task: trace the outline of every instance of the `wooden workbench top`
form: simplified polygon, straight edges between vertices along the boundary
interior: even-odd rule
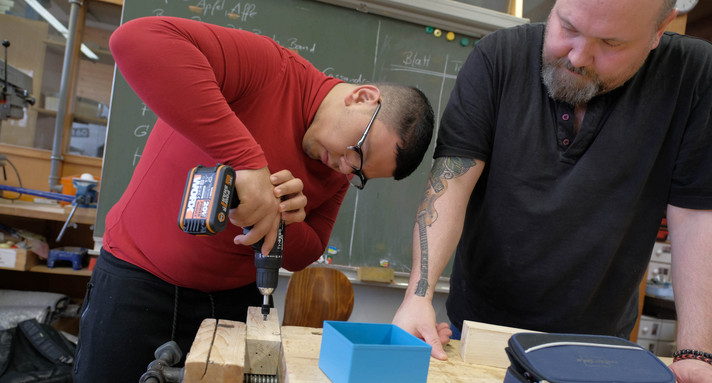
[[[35,203],[21,200],[13,201],[4,200],[0,199],[0,215],[9,215],[30,218],[40,219],[64,222],[68,218],[73,206],[69,205],[63,206],[59,204],[47,204]],[[73,216],[71,222],[75,223],[93,225],[96,219],[96,208],[90,208],[78,207]]]
[[[282,344],[283,350],[282,365],[280,369],[280,382],[297,383],[329,383],[330,381],[320,369],[318,365],[322,333],[322,329],[290,326],[283,326],[282,331]],[[504,380],[505,369],[476,365],[463,362],[458,351],[460,342],[452,340],[445,348],[448,355],[448,361],[441,361],[431,357],[427,381],[437,383],[461,383],[496,382],[500,383]]]
[[[319,367],[319,360],[323,329],[293,326],[281,326],[281,353],[277,367],[279,383],[331,383]],[[441,361],[430,357],[427,383],[476,383],[503,382],[509,362],[502,351],[500,357],[506,359],[496,361],[492,358],[488,363],[479,353],[474,363],[464,362],[460,354],[460,345],[469,345],[464,352],[467,360],[472,360],[473,351],[479,352],[477,348],[469,347],[472,342],[452,340],[444,347],[449,360]],[[234,366],[239,366],[241,372],[246,365],[245,350],[237,351],[230,349],[230,342],[213,342],[215,334],[221,332],[224,339],[226,329],[232,328],[231,321],[219,320],[224,326],[216,325],[215,320],[206,319],[201,326],[201,330],[205,327],[210,327],[216,333],[207,337],[196,336],[196,341],[191,348],[189,355],[196,353],[195,348],[206,344],[209,350],[215,348],[217,352],[207,352],[208,359],[194,361],[201,364],[203,370],[210,371],[217,377]],[[485,350],[504,350],[506,343],[501,337],[485,336],[480,332],[477,344],[483,343]],[[671,362],[671,358],[660,358],[668,366]],[[239,341],[239,336],[232,341],[232,345]],[[246,334],[242,333],[242,342],[245,342]],[[210,381],[231,381],[230,379]]]

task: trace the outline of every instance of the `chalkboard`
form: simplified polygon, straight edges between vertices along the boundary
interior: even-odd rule
[[[252,31],[272,38],[282,45],[295,50],[325,73],[352,83],[362,83],[379,81],[403,83],[417,87],[429,97],[438,121],[447,102],[457,74],[477,39],[457,33],[451,40],[443,28],[441,36],[437,24],[424,25],[335,5],[311,0],[254,0],[249,2],[218,0],[124,0],[122,22],[143,16],[161,15],[191,18],[224,26]],[[404,180],[380,179],[371,180],[362,192],[352,187],[344,201],[331,237],[329,259],[335,264],[352,266],[388,264],[397,271],[410,272],[412,251],[412,235],[416,211],[432,161],[433,142],[423,162],[413,175]],[[142,149],[157,117],[141,102],[117,70],[115,74],[102,174],[103,186],[98,208],[95,236],[102,236],[104,229],[104,219],[110,208],[121,196],[141,155]],[[402,12],[402,3],[399,12],[380,9],[380,13],[412,15],[410,11]],[[462,17],[460,10],[453,9],[450,13]],[[521,23],[521,19],[511,20],[504,17],[506,22]],[[427,16],[429,12],[420,8],[417,13]],[[462,25],[478,25],[473,20]],[[427,0],[436,6],[437,0]],[[442,21],[447,17],[436,16]]]

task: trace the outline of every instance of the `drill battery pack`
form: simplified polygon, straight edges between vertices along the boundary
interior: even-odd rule
[[[207,167],[200,165],[190,170],[187,178],[178,221],[179,227],[186,233],[197,235],[214,235],[226,228],[229,209],[237,206],[239,202],[235,188],[235,171],[231,166],[218,164],[214,167]]]

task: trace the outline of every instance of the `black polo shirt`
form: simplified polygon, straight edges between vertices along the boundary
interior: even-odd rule
[[[574,107],[549,98],[540,77],[544,24],[531,24],[491,33],[478,43],[461,70],[442,120],[434,156],[464,157],[484,160],[487,165],[471,196],[467,210],[464,231],[457,248],[447,307],[451,322],[460,328],[464,319],[542,331],[609,334],[627,337],[636,320],[638,285],[645,272],[666,205],[712,210],[712,43],[666,32],[639,72],[620,88],[590,100],[579,134],[574,134]]]

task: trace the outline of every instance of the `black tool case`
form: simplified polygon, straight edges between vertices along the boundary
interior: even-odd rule
[[[549,382],[554,383],[579,382],[675,383],[675,378],[672,372],[664,363],[648,350],[625,339],[610,336],[594,335],[542,333],[517,333],[511,336],[505,349],[511,362],[505,377],[504,383],[529,382]]]

